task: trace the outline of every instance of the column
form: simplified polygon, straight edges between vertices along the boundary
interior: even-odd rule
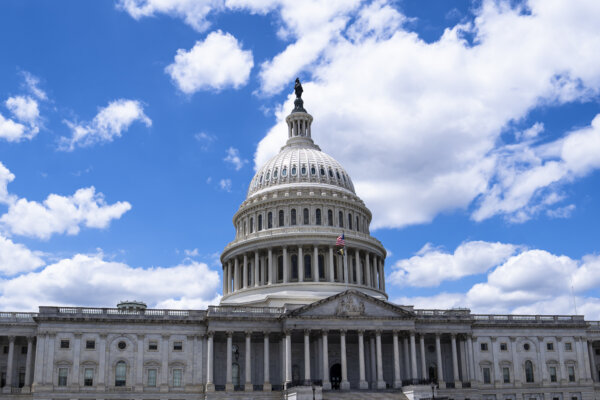
[[[330,282],[334,282],[335,281],[334,264],[333,247],[331,245],[329,248],[329,280]]]
[[[298,282],[303,282],[304,276],[304,263],[303,250],[301,246],[299,246],[298,249]]]
[[[457,355],[456,336],[455,334],[451,334],[452,359],[453,365],[453,379],[455,384],[455,388],[462,388],[461,383],[459,378],[458,361]],[[494,346],[492,342],[492,351],[494,354]],[[497,366],[495,364],[493,369],[498,370]]]
[[[356,266],[356,283],[359,285],[363,284],[362,283],[362,267],[360,261],[360,254],[358,249],[355,249],[354,253],[354,257]]]
[[[381,335],[381,331],[377,329],[376,334],[376,341],[377,363],[377,389],[386,389],[386,384],[383,378],[383,369],[382,358]]]
[[[225,263],[221,266],[223,267],[222,276],[222,281],[223,286],[222,289],[223,295],[227,295],[227,266]]]
[[[107,335],[102,332],[99,336],[99,353],[98,376],[98,390],[104,390],[105,383],[106,367],[106,339]]]
[[[475,370],[473,352],[473,348],[472,337],[469,333],[469,335],[467,335],[467,347],[466,345],[467,352],[468,368],[469,378],[469,382],[470,380],[472,388],[475,383]],[[516,380],[516,376],[515,374],[515,378]]]
[[[305,329],[304,332],[304,368],[305,366],[304,375],[304,381],[305,385],[309,385],[313,382],[311,381],[310,358],[310,329]]]
[[[213,346],[213,340],[214,332],[208,330],[207,335],[208,339],[207,340],[207,367],[206,388],[206,392],[214,392],[215,388],[214,389],[213,374],[213,353],[214,355]]]
[[[592,381],[598,381],[598,375],[596,362],[595,358],[595,354],[592,341],[588,341],[588,348],[589,356],[591,363],[591,375]]]
[[[292,375],[291,342],[291,331],[287,330],[285,333],[285,386],[286,388],[291,384],[292,380]]]
[[[562,337],[556,337],[559,357],[560,375],[560,384],[563,385],[567,383],[567,376],[566,367],[564,361],[564,343],[562,343]]]
[[[385,291],[385,285],[384,266],[384,262],[381,258],[379,261],[380,277],[380,289],[383,291]]]
[[[347,284],[349,283],[349,271],[347,263],[347,252],[348,248],[346,248],[346,250],[342,256],[343,269],[344,279],[344,283]]]
[[[135,379],[135,391],[143,391],[143,365],[144,343],[144,334],[137,334],[137,348],[136,353],[135,372],[136,370]]]
[[[314,245],[313,256],[313,281],[318,282],[319,280],[319,266],[318,247]],[[325,268],[324,264],[322,268]],[[325,275],[325,271],[324,269],[324,273]]]
[[[405,375],[407,379],[407,380],[411,380],[412,378],[410,371],[411,371],[410,364],[409,340],[409,339],[408,335],[407,337],[406,335],[403,340],[403,345],[404,367]]]
[[[413,384],[417,379],[418,375],[417,370],[416,346],[415,337],[415,332],[411,331],[410,333],[410,337],[411,359],[411,377],[413,381]]]
[[[232,379],[232,336],[233,332],[229,331],[226,334],[226,353],[227,351],[226,358],[226,391],[230,391],[234,390]]]
[[[162,337],[161,350],[161,359],[162,363],[161,368],[161,374],[160,391],[168,391],[168,371],[169,363],[168,365],[169,347],[169,335],[163,333]]]
[[[375,339],[374,335],[370,335],[370,354],[371,374],[370,378],[371,382],[371,387],[373,390],[376,386],[377,382],[376,373],[377,369],[376,365],[375,346]]]
[[[585,376],[586,381],[593,381],[593,374],[591,370],[590,359],[590,357],[588,351],[588,345],[587,338],[585,337],[581,337],[581,343],[584,360],[584,362],[586,373],[586,378]]]
[[[393,388],[401,388],[402,386],[401,376],[400,363],[399,351],[398,336],[398,331],[394,329],[393,334],[393,339],[394,371],[394,375]]]
[[[202,385],[202,363],[204,347],[204,336],[205,335],[201,334],[194,337],[194,351],[193,358],[192,385],[197,386]]]
[[[24,388],[25,392],[29,392],[31,387],[31,375],[33,363],[33,336],[27,336],[27,352],[26,359]]]
[[[425,381],[428,378],[426,362],[425,349],[425,336],[424,334],[420,334],[420,345],[421,367],[421,379]]]
[[[273,253],[272,248],[269,248],[268,251],[268,278],[267,283],[268,285],[272,285],[273,281],[273,271],[274,273],[273,264]]]
[[[512,362],[514,370],[514,376],[515,386],[520,387],[521,385],[521,374],[519,366],[520,362],[517,356],[517,350],[516,337],[510,337],[511,345],[512,358]],[[561,357],[561,351],[559,347],[559,356],[561,368],[562,373],[562,366],[564,366],[564,361]],[[473,355],[473,359],[475,354],[475,349],[476,343],[471,349],[472,357]],[[561,374],[561,380],[565,376]],[[473,367],[475,368],[475,363],[473,363]],[[559,340],[559,338],[556,339]]]
[[[342,390],[349,390],[350,386],[347,376],[347,365],[346,342],[346,330],[340,330],[341,354],[341,372],[342,378],[340,388]]]
[[[368,287],[372,287],[371,278],[370,256],[371,255],[367,252],[366,252],[365,257],[365,274],[366,284]]]
[[[543,384],[545,384],[549,381],[548,370],[546,363],[546,357],[545,353],[546,349],[544,341],[544,337],[540,336],[537,337],[539,349],[539,365],[541,370],[540,377]]]
[[[241,286],[240,283],[240,277],[239,264],[239,260],[237,256],[234,260],[234,280],[233,284],[234,290],[239,290]]]
[[[44,362],[45,342],[45,334],[39,332],[37,336],[35,361],[34,368],[34,377],[32,387],[33,391],[39,386],[43,384],[43,375],[44,371],[43,366]]]
[[[263,334],[263,338],[264,342],[263,349],[264,350],[263,357],[264,370],[263,375],[264,376],[263,391],[271,392],[272,386],[270,382],[270,365],[269,354],[270,356],[269,349],[269,331],[264,331]]]
[[[365,371],[364,348],[364,330],[358,330],[359,358],[359,389],[368,389],[368,384],[365,378]]]
[[[6,377],[6,382],[2,392],[7,393],[11,393],[11,391],[13,380],[13,375],[14,353],[14,348],[15,336],[9,336],[9,345],[7,362]],[[54,369],[52,366],[50,368]]]
[[[331,385],[329,372],[328,345],[328,335],[327,337],[328,331],[326,330],[322,330],[323,354],[323,390],[331,390]]]
[[[442,359],[441,351],[440,334],[436,332],[435,336],[436,356],[437,366],[437,370],[438,382],[439,388],[445,388],[445,384],[443,372]]]
[[[246,331],[245,334],[245,384],[244,391],[253,391],[253,388],[251,372],[251,337],[252,331]]]
[[[233,271],[233,266],[231,262],[232,261],[228,261],[228,265],[227,282],[227,290],[228,294],[232,292],[235,288],[232,289]]]
[[[283,283],[287,283],[289,280],[289,273],[288,262],[287,247],[283,247]]]
[[[260,281],[260,268],[259,255],[258,251],[255,252],[254,271],[254,286],[258,288]]]
[[[248,284],[248,262],[247,255],[246,252],[243,256],[242,276],[242,286],[244,289],[247,288]]]
[[[585,354],[587,353],[584,349],[583,341],[583,337],[575,337],[576,348],[577,354],[577,358],[579,366],[579,381],[589,380],[589,366],[588,368],[589,363],[585,362]]]

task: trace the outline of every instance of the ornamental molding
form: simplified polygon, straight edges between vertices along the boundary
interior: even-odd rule
[[[364,316],[365,312],[365,306],[363,301],[351,296],[342,297],[337,306],[334,315],[340,317],[351,317]]]

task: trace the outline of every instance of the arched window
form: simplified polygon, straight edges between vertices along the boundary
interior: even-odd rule
[[[360,217],[356,216],[356,229],[357,231],[361,230],[359,228],[359,218]]]
[[[250,219],[249,225],[250,223],[250,233],[253,233],[254,231],[254,223],[253,225],[254,221],[252,216]]]
[[[247,226],[246,221],[244,221],[243,226],[243,232],[245,236],[247,233]]]
[[[292,266],[291,277],[292,280],[297,280],[298,278],[298,256],[294,254],[294,255],[291,256],[291,262]]]
[[[287,176],[287,167],[284,167],[282,170],[282,176],[285,177]]]
[[[350,213],[348,215],[348,229],[351,230],[352,230],[352,217]]]
[[[329,226],[333,226],[333,212],[330,208],[327,213],[328,224]]]
[[[291,171],[292,176],[296,176],[297,172],[297,168],[296,165],[293,165]]]
[[[273,178],[277,178],[278,173],[278,169],[276,167],[273,172]]]
[[[533,365],[531,361],[527,360],[525,363],[525,368],[526,382],[528,383],[532,383],[534,382],[534,378]]]
[[[282,210],[279,211],[278,220],[278,225],[279,227],[283,227],[284,225],[284,211]]]
[[[304,279],[308,279],[312,278],[312,258],[310,254],[306,254],[305,256],[304,254]]]
[[[267,217],[267,229],[271,229],[273,227],[273,223],[272,212],[268,212]]]
[[[302,165],[301,169],[301,173],[302,175],[306,175],[307,169],[306,170],[306,165]]]
[[[283,279],[283,269],[284,263],[283,256],[279,256],[277,262],[278,260],[278,268],[277,273],[278,277],[277,279],[278,281],[282,281]]]
[[[333,178],[333,173],[331,169],[328,170],[329,174],[329,177],[332,178]]]
[[[120,361],[116,364],[115,375],[115,386],[119,387],[124,386],[126,386],[126,375],[127,367],[125,362],[124,361]]]
[[[354,256],[352,259],[352,280],[354,283],[358,283],[357,280],[357,272],[356,259]]]
[[[321,211],[320,209],[316,209],[316,225],[321,225]]]
[[[316,169],[314,165],[312,166],[311,167],[311,175],[315,175],[316,173]]]
[[[263,227],[263,217],[261,213],[258,217],[258,231],[261,231]]]
[[[325,279],[324,257],[323,255],[318,255],[318,275],[319,279]]]
[[[308,225],[309,223],[309,212],[308,208],[304,208],[303,211],[303,223],[304,225]]]
[[[343,215],[342,211],[339,211],[338,218],[338,223],[340,228],[343,228]]]
[[[296,225],[296,209],[292,209],[291,212],[291,225]]]
[[[321,176],[325,176],[326,172],[325,174],[325,170],[322,166],[320,169],[320,172]]]

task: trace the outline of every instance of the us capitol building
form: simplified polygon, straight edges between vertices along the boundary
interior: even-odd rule
[[[351,178],[341,165],[313,142],[311,132],[312,117],[303,107],[301,84],[297,80],[295,108],[287,118],[287,144],[253,176],[246,198],[233,217],[236,235],[222,253],[223,296],[220,304],[201,310],[147,309],[143,302],[122,302],[115,308],[60,307],[40,306],[38,313],[0,312],[0,399],[73,400],[328,399],[428,399],[433,397],[461,400],[600,400],[600,323],[575,315],[474,315],[468,309],[426,310],[387,302],[384,266],[387,251],[369,232],[371,213],[355,192]],[[341,252],[335,241],[344,232],[346,245]]]

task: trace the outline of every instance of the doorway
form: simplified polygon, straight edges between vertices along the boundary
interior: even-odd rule
[[[340,388],[341,376],[341,366],[339,363],[335,363],[330,369],[330,377],[331,385],[333,390],[339,390]]]

